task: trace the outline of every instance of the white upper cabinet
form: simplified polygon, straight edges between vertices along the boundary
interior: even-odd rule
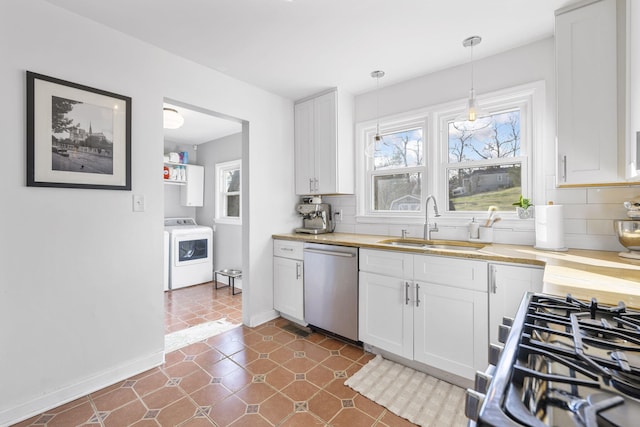
[[[616,0],[601,0],[580,3],[569,10],[565,9],[556,12],[556,26],[555,30],[557,79],[557,148],[558,162],[557,181],[558,185],[613,183],[623,180],[624,176],[619,165],[619,156],[623,155],[624,132],[620,132],[618,118],[620,114],[624,117],[624,106],[619,104],[619,86],[619,68]]]
[[[638,77],[640,73],[640,4],[636,1],[626,0],[626,13],[627,43],[626,47],[627,69],[626,79],[627,91],[626,89],[628,114],[627,117],[626,140],[626,178],[636,180],[640,179],[640,80]]]
[[[198,207],[202,207],[204,204],[204,167],[197,165],[184,165],[186,172],[186,184],[181,187],[181,206]]]
[[[354,194],[354,148],[353,125],[353,100],[352,96],[339,92],[336,88],[332,90],[310,98],[299,101],[295,104],[295,192],[300,195],[319,194]]]

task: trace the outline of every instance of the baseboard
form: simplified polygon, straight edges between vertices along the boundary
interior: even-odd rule
[[[279,317],[279,313],[275,310],[268,311],[256,314],[250,316],[250,320],[249,327],[255,327],[264,323],[275,319]]]
[[[160,365],[164,362],[164,349],[145,357],[126,363],[104,372],[38,397],[14,407],[0,411],[0,426],[5,427],[16,423],[94,392],[118,382]]]

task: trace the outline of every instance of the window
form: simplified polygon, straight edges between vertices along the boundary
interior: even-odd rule
[[[216,194],[216,221],[222,223],[241,224],[241,160],[237,160],[228,162],[216,164],[217,191]]]
[[[382,139],[375,142],[376,124],[371,122],[358,124],[360,159],[358,166],[358,221],[377,223],[381,217],[387,222],[402,224],[424,221],[424,201],[427,195],[433,194],[437,200],[441,213],[453,218],[458,217],[467,220],[479,213],[484,214],[490,206],[496,206],[504,218],[515,217],[515,210],[512,204],[521,196],[534,197],[531,185],[533,143],[534,137],[541,138],[543,128],[544,96],[544,82],[536,82],[484,95],[479,101],[489,116],[472,123],[456,120],[464,106],[464,101],[427,107],[398,115],[379,119]],[[536,155],[542,156],[541,144],[536,144]],[[538,162],[536,171],[543,171]]]
[[[422,119],[388,125],[381,132],[381,140],[375,141],[375,130],[367,130],[366,134],[369,156],[367,156],[367,186],[368,190],[367,212],[371,214],[392,213],[399,215],[421,211],[422,187],[423,180],[425,173],[425,121]]]
[[[522,157],[521,142],[521,109],[515,109],[494,113],[487,117],[474,122],[456,121],[451,120],[446,123],[448,160],[445,166],[447,185],[448,209],[452,211],[483,211],[492,205],[503,211],[513,210],[512,204],[522,193],[522,182],[523,162],[527,160]]]

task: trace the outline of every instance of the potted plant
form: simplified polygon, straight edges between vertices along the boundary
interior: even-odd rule
[[[513,203],[512,205],[516,206],[516,210],[519,218],[524,219],[532,218],[534,215],[534,206],[528,198],[524,198],[521,194],[518,201]]]

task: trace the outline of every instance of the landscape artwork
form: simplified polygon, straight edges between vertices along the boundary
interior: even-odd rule
[[[70,99],[52,96],[52,170],[59,170],[86,173],[113,174],[113,114],[110,109]]]

